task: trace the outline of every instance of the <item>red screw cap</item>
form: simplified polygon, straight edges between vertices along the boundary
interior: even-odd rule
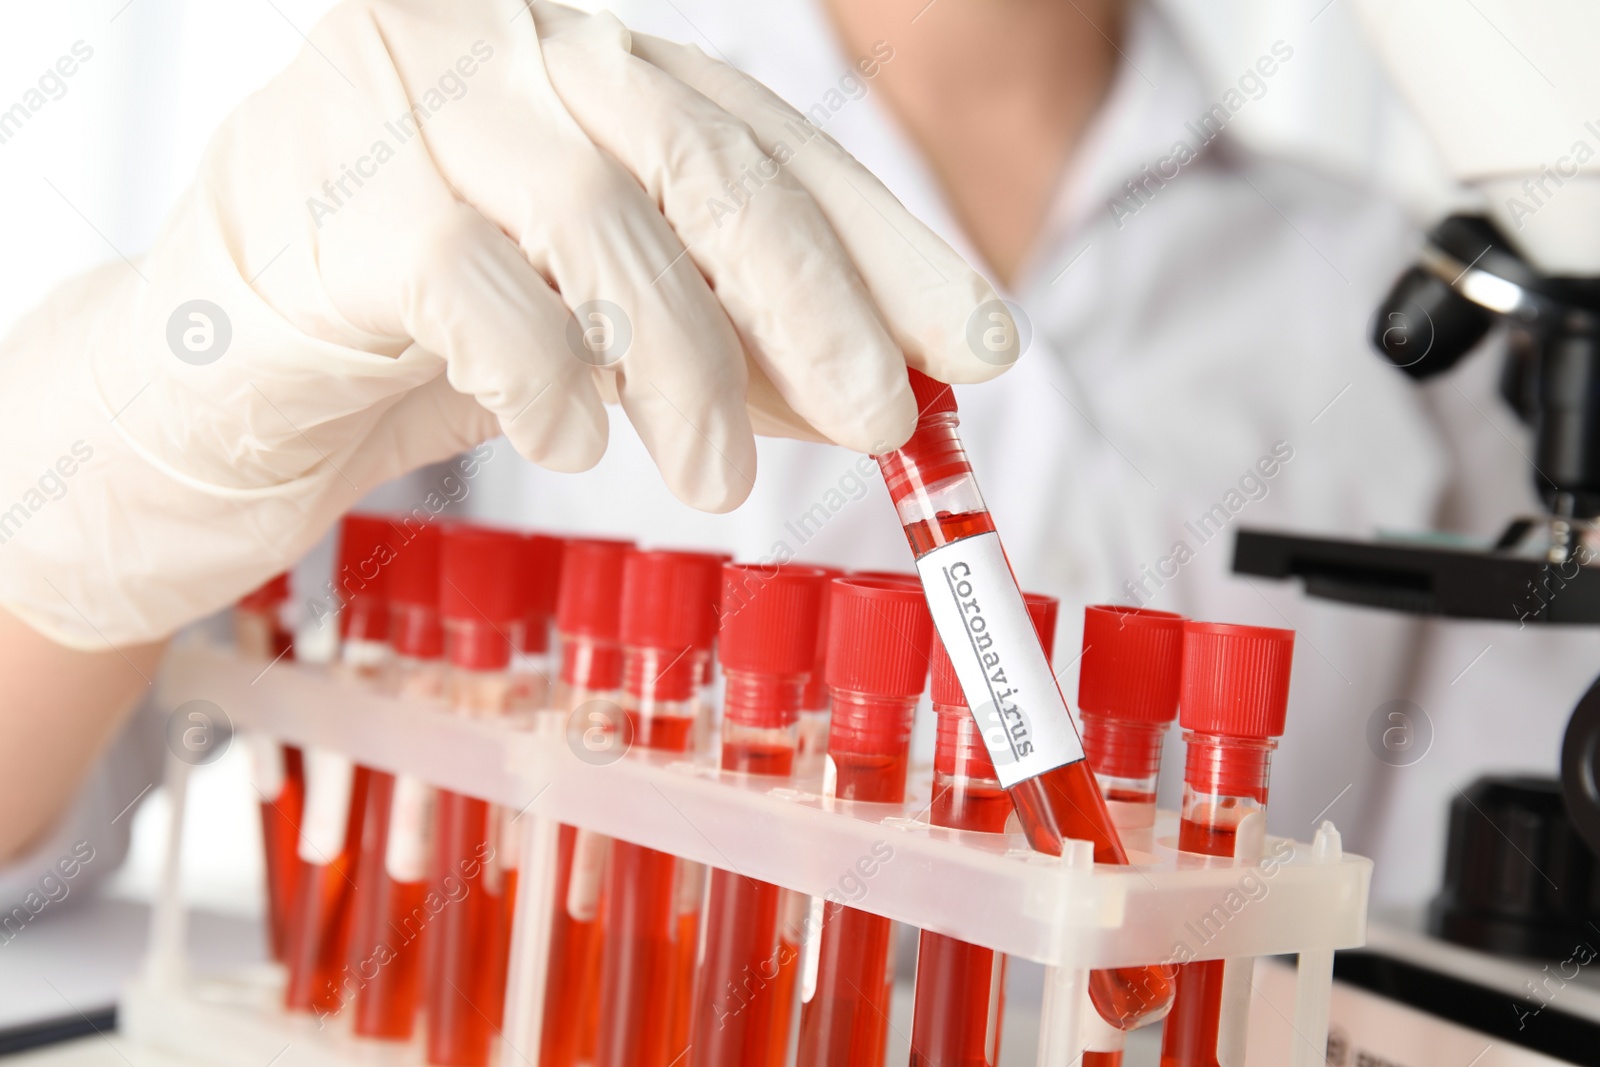
[[[437,659],[443,652],[443,637],[438,610],[440,591],[441,532],[437,526],[429,525],[413,528],[400,523],[394,527],[396,555],[389,569],[389,595],[391,611],[391,642],[397,654],[418,659]]]
[[[339,540],[337,586],[348,599],[378,601],[386,599],[387,565],[392,558],[393,531],[387,518],[350,513],[343,517]]]
[[[487,622],[508,632],[520,615],[517,574],[522,549],[520,536],[515,533],[460,524],[444,529],[441,541],[441,583],[439,591],[439,605],[442,616],[452,621]]]
[[[711,650],[715,643],[720,624],[720,609],[723,567],[733,561],[732,554],[724,552],[683,552],[679,554],[697,559],[704,572],[707,608],[698,614],[700,625],[691,642],[692,646],[696,651],[705,652]]]
[[[1184,623],[1181,709],[1178,718],[1183,729],[1243,738],[1266,739],[1281,736],[1285,723],[1295,634],[1293,630],[1191,621]]]
[[[269,613],[288,600],[290,596],[289,573],[282,573],[270,579],[259,587],[240,598],[238,605],[242,610]]]
[[[621,602],[624,560],[634,543],[624,540],[592,539],[574,539],[567,542],[563,556],[557,601],[557,627],[562,633],[604,642],[617,642],[620,636]]]
[[[501,670],[510,664],[510,635],[520,614],[518,568],[522,551],[520,534],[461,524],[445,528],[441,538],[439,609],[447,624],[447,650],[451,663],[471,670]]]
[[[829,643],[826,668],[827,681],[830,689],[889,697],[916,697],[922,692],[929,670],[929,647],[933,639],[933,625],[921,587],[893,579],[847,577],[833,580],[830,592]]]
[[[815,664],[818,625],[826,578],[822,571],[813,567],[731,563],[724,566],[720,612],[719,655],[726,670],[778,676],[807,675]]]
[[[947,706],[966,707],[966,700],[950,659],[941,641],[934,639],[930,656],[932,673],[931,688],[931,699],[933,703]],[[1046,656],[1047,662],[1053,662],[1053,649],[1060,602],[1058,598],[1036,593],[1024,593],[1025,605]]]
[[[388,598],[393,603],[437,607],[440,596],[441,533],[438,527],[430,525],[412,529],[398,526],[392,529],[395,546],[395,557],[388,570]]]
[[[827,704],[826,666],[828,653],[830,604],[833,579],[843,576],[845,572],[837,567],[816,567],[823,575],[821,602],[819,606],[815,657],[802,701],[802,707],[809,710],[826,708]]]
[[[936,414],[957,411],[957,406],[953,391],[949,385],[938,381],[915,369],[908,369],[908,376],[911,388],[917,403],[919,419]]]
[[[1170,723],[1177,713],[1182,675],[1185,618],[1174,613],[1116,605],[1094,605],[1085,608],[1078,700],[1081,712],[1126,721]]]
[[[555,613],[565,542],[560,538],[536,533],[524,536],[522,558],[518,569],[522,614],[521,643],[523,653],[538,654],[547,651],[549,643],[549,621]]]
[[[625,648],[656,650],[666,662],[635,656],[626,681],[629,691],[643,697],[646,689],[662,700],[684,700],[693,692],[696,658],[690,653],[714,626],[721,589],[718,582],[721,560],[713,555],[693,552],[632,550],[625,555],[621,599],[620,638]]]
[[[849,572],[848,577],[855,579],[878,579],[892,582],[907,583],[921,588],[921,579],[916,573],[884,570],[857,570]]]
[[[341,637],[352,640],[388,641],[387,583],[389,565],[393,559],[394,532],[388,520],[381,517],[351,513],[343,517],[339,538],[338,565],[335,577],[336,590],[346,601],[346,607],[340,614]]]

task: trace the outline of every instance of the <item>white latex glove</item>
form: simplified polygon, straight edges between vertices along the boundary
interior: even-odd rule
[[[756,474],[752,431],[824,438],[864,451],[901,444],[915,423],[905,364],[957,383],[992,378],[1004,362],[968,343],[969,321],[992,325],[992,289],[840,148],[762,86],[690,48],[631,36],[615,18],[518,0],[349,0],[322,21],[293,65],[228,119],[210,147],[197,181],[142,261],[112,264],[59,290],[0,350],[0,493],[0,546],[0,603],[54,640],[85,648],[153,640],[227,603],[298,558],[349,505],[377,484],[503,432],[529,460],[570,472],[593,466],[607,444],[603,400],[619,400],[674,492],[691,505],[720,512],[743,501]]]

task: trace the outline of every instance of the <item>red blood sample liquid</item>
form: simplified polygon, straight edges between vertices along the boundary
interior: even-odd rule
[[[903,803],[905,796],[913,713],[927,678],[932,625],[920,587],[906,582],[869,578],[840,578],[831,583],[829,633],[826,678],[833,697],[828,749],[830,794],[845,801]],[[813,989],[802,991],[797,1067],[880,1067],[885,1057],[890,1001],[892,920],[831,901],[824,902]]]
[[[291,1010],[313,1011],[323,1018],[338,1013],[347,1005],[355,990],[343,972],[350,938],[355,868],[362,838],[366,791],[371,772],[338,753],[312,750],[303,754],[306,788],[298,850],[302,866],[285,962],[289,970],[284,1004]],[[393,559],[392,528],[385,518],[350,513],[342,521],[334,593],[344,605],[339,615],[341,637],[338,672],[354,683],[377,685],[389,659],[389,611],[386,597],[387,565]]]
[[[511,706],[513,711],[526,714],[547,708],[554,693],[556,666],[553,660],[551,637],[565,543],[562,539],[542,534],[528,534],[523,541],[523,557],[519,572],[520,600],[523,612],[514,639]]]
[[[444,1067],[487,1067],[503,1015],[514,865],[505,848],[501,814],[487,801],[441,790],[437,794],[431,880],[443,903],[427,929],[423,994],[426,1062]],[[499,719],[509,712],[512,635],[520,615],[516,579],[521,556],[521,537],[508,532],[461,525],[448,527],[442,535],[439,607],[444,624],[450,711],[473,718]]]
[[[678,1004],[677,983],[682,980],[683,930],[679,915],[677,857],[635,844],[614,839],[605,876],[597,1064],[601,1067],[665,1067],[683,1057],[686,1045],[673,1046],[674,1011]],[[714,630],[720,587],[721,557],[700,553],[632,551],[626,557],[623,576],[621,634],[624,656],[623,702],[636,748],[681,753],[689,748],[697,711],[696,688],[699,663],[693,653],[697,637]]]
[[[1005,955],[925,929],[920,934],[910,1064],[914,1067],[995,1067],[999,1062],[1001,1028],[1004,1012]],[[998,780],[989,754],[942,643],[934,640],[931,651],[932,703],[938,719],[933,800],[929,808],[931,825],[982,833],[1002,833],[1013,809],[1010,798]],[[1048,653],[1053,647],[1059,603],[1054,597],[1026,594],[1025,604],[1043,649]]]
[[[426,907],[428,826],[433,814],[433,789],[415,778],[372,770],[365,796],[361,843],[356,868],[351,942],[346,967],[346,982],[354,985],[353,1032],[360,1036],[405,1042],[413,1035],[420,1001],[420,980],[426,931],[432,917]],[[391,687],[406,699],[435,704],[444,699],[443,632],[439,611],[440,539],[436,526],[395,525],[395,557],[388,567],[390,640],[394,653]]]
[[[816,633],[825,577],[820,570],[793,566],[728,564],[724,569],[719,646],[725,677],[721,767],[728,772],[785,777],[792,772],[797,744],[797,722],[809,673],[814,664]],[[776,984],[781,962],[779,887],[717,868],[711,876],[690,1048],[690,1067],[744,1067],[771,1062],[778,1001]]]
[[[707,880],[707,867],[680,859],[675,869],[675,905],[677,919],[675,973],[672,982],[672,1005],[668,1044],[670,1048],[687,1049],[691,1037],[696,973],[700,935],[700,916]]]
[[[1236,857],[1236,836],[1241,823],[1250,813],[1265,812],[1271,751],[1284,730],[1294,639],[1293,630],[1191,622],[1184,626],[1183,679],[1180,721],[1186,732],[1185,786],[1179,840],[1181,851],[1251,861],[1260,857]],[[1161,1067],[1219,1067],[1219,1041],[1230,1044],[1228,1062],[1242,1061],[1248,997],[1225,996],[1225,973],[1230,961],[1210,960],[1182,965],[1178,970],[1176,1003],[1164,1024]],[[1234,980],[1248,982],[1248,972]]]
[[[1070,713],[1028,622],[1021,595],[957,433],[956,403],[950,388],[912,370],[910,377],[920,414],[916,431],[903,448],[878,458],[924,584],[933,618],[991,754],[999,780],[1007,789],[1031,847],[1059,855],[1067,838],[1092,841],[1096,863],[1126,864],[1128,860],[1098,786],[1086,762]],[[1154,965],[1091,972],[1089,993],[1098,1012],[1108,1021],[1125,1030],[1166,1009],[1173,993],[1166,967]]]
[[[1167,728],[1177,713],[1181,674],[1184,618],[1172,613],[1115,605],[1086,607],[1078,695],[1083,747],[1120,835],[1129,846],[1148,852],[1151,848],[1162,743]],[[1085,1052],[1084,1067],[1117,1067],[1123,1059],[1120,1048]]]
[[[779,917],[778,973],[773,982],[774,1011],[771,1042],[767,1064],[771,1067],[783,1067],[788,1061],[790,1038],[793,1028],[801,963],[802,935],[810,915],[811,897],[783,888],[779,896]],[[802,712],[800,746],[803,751],[805,723]],[[797,757],[797,774],[801,757]]]
[[[266,883],[269,950],[275,960],[284,961],[291,927],[291,915],[301,876],[297,847],[304,799],[304,776],[301,750],[296,746],[281,745],[267,738],[252,738],[253,780],[260,797]],[[280,574],[240,600],[234,614],[235,646],[242,655],[266,664],[293,657],[293,635],[285,614],[290,593],[288,574]]]
[[[632,541],[575,538],[565,544],[555,617],[561,640],[561,667],[552,707],[569,714],[568,737],[576,743],[620,744],[625,715],[621,708],[622,654],[620,643],[621,597],[624,563]],[[601,882],[608,843],[605,838],[562,825],[559,832],[550,946],[539,1063],[544,1067],[573,1067],[592,1058],[597,1044],[601,937],[599,918]]]
[[[299,852],[301,876],[287,951],[288,977],[284,1002],[287,1009],[314,1012],[322,1019],[340,1013],[350,994],[341,977],[349,941],[354,868],[361,838],[361,817],[370,772],[336,754],[313,750],[307,756],[307,802],[301,828]]]

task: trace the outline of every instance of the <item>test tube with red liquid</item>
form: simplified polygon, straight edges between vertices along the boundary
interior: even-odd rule
[[[783,777],[792,774],[798,739],[798,718],[809,674],[815,664],[816,634],[825,576],[817,569],[793,566],[728,564],[724,569],[718,653],[725,671],[721,763],[724,772]],[[778,1009],[774,984],[780,960],[780,889],[776,886],[717,868],[711,875],[690,1052],[690,1067],[745,1067],[768,1063],[773,1055],[774,1019]]]
[[[933,629],[921,588],[905,582],[870,578],[841,578],[832,582],[826,678],[833,698],[824,793],[843,801],[898,804],[905,800],[913,712],[926,683]],[[880,1067],[885,1056],[892,987],[892,920],[830,901],[823,903],[821,931],[816,931],[815,970],[808,964],[804,972],[797,1067]]]
[[[1004,1010],[1005,955],[928,929],[920,934],[911,1043],[910,1067],[997,1067]],[[934,785],[928,820],[934,826],[979,833],[1003,834],[1013,806],[1000,781],[942,642],[933,641],[931,651],[931,698],[937,721]],[[1026,593],[1024,602],[1047,659],[1053,647],[1059,602],[1052,597]]]
[[[509,942],[508,908],[515,895],[514,856],[507,853],[499,812],[485,800],[440,789],[437,794],[431,879],[434,891],[446,901],[427,929],[423,991],[426,1062],[443,1067],[486,1067],[502,1021]],[[508,714],[511,688],[512,635],[521,616],[517,573],[522,561],[521,537],[509,532],[458,525],[444,529],[441,545],[439,607],[444,625],[450,711],[474,719],[498,719]]]
[[[628,841],[612,840],[605,878],[597,1067],[666,1067],[684,1055],[684,1046],[671,1046],[683,947],[678,902],[678,858]],[[626,556],[622,590],[623,708],[628,718],[634,748],[681,754],[688,751],[696,718],[698,669],[694,646],[701,633],[714,628],[720,585],[720,559],[696,553],[636,550]]]
[[[511,669],[513,685],[511,703],[513,711],[525,714],[546,709],[553,695],[556,670],[553,660],[552,626],[558,592],[564,543],[562,539],[544,534],[527,534],[523,541],[523,560],[519,570],[519,596],[523,609],[516,636]]]
[[[568,714],[568,737],[574,744],[619,744],[624,717],[621,710],[622,656],[620,641],[621,597],[625,558],[633,542],[601,539],[572,539],[564,548],[555,619],[560,637],[561,666],[551,707]],[[564,825],[559,828],[550,946],[540,1052],[540,1067],[571,1067],[593,1059],[598,1035],[598,986],[602,928],[599,922],[599,901],[608,841],[604,836]]]
[[[283,745],[271,738],[251,735],[252,781],[260,797],[267,897],[267,919],[270,953],[275,960],[284,961],[290,936],[291,914],[301,877],[298,843],[304,796],[304,776],[301,750],[298,746]],[[235,645],[241,655],[268,665],[293,657],[293,634],[286,617],[290,591],[288,574],[280,574],[239,600],[234,613]]]
[[[346,984],[354,984],[353,1031],[358,1036],[405,1042],[412,1036],[419,1006],[424,935],[432,917],[426,907],[429,831],[433,813],[433,789],[417,778],[374,770],[369,775],[356,870],[351,939],[346,968]],[[393,659],[389,687],[408,700],[440,705],[444,699],[443,631],[439,614],[440,538],[438,527],[395,524],[392,542],[396,555],[386,571]]]
[[[1148,853],[1156,812],[1156,792],[1164,736],[1177,713],[1182,664],[1184,617],[1173,613],[1116,605],[1098,605],[1085,608],[1078,695],[1083,747],[1124,843]]]
[[[1177,713],[1181,676],[1184,618],[1178,614],[1116,605],[1102,605],[1085,608],[1078,697],[1083,746],[1117,830],[1128,847],[1145,852],[1151,851],[1162,743],[1167,728]],[[1089,1050],[1084,1053],[1083,1067],[1118,1067],[1122,1061],[1123,1032],[1105,1023],[1095,1026],[1090,1023]]]
[[[1185,625],[1180,719],[1186,745],[1185,783],[1179,832],[1180,851],[1257,863],[1265,826],[1257,826],[1248,839],[1242,828],[1247,818],[1265,819],[1271,753],[1284,730],[1295,636],[1292,630],[1188,621]],[[1206,960],[1182,965],[1178,970],[1176,1002],[1163,1027],[1161,1067],[1217,1067],[1221,1063],[1243,1062],[1252,960]]]
[[[354,888],[353,873],[360,846],[369,772],[340,753],[312,748],[304,753],[306,788],[298,851],[302,864],[286,961],[289,970],[284,1003],[291,1010],[312,1011],[323,1017],[339,1013],[351,991],[342,972],[346,963]],[[343,605],[338,615],[341,638],[337,671],[355,684],[377,684],[389,659],[389,611],[386,595],[387,565],[393,560],[392,529],[387,520],[373,516],[349,514],[341,524],[334,592]]]
[[[708,874],[706,865],[679,858],[675,864],[674,905],[676,929],[674,975],[669,984],[671,999],[668,1046],[676,1050],[687,1050],[692,1028],[695,977],[700,937],[700,920]],[[722,567],[733,559],[727,552],[692,552],[708,573],[708,610],[697,614],[701,624],[693,635],[690,655],[694,659],[695,721],[687,750],[694,753],[710,752],[715,701],[715,641],[719,624]]]
[[[811,913],[812,897],[783,888],[780,893],[780,916],[778,974],[773,983],[776,1008],[773,1021],[772,1048],[767,1067],[782,1067],[786,1061],[796,1005],[797,981],[800,969],[803,934]],[[824,670],[827,656],[829,601],[832,580],[845,574],[840,568],[816,567],[825,577],[823,598],[819,612],[816,658],[804,693],[799,720],[799,735],[794,774],[806,780],[820,777],[827,752],[830,711],[830,701]]]
[[[991,754],[999,780],[1010,795],[1024,833],[1034,850],[1060,855],[1067,839],[1090,840],[1097,863],[1127,864],[1127,857],[1085,755],[1065,700],[1029,622],[1023,599],[959,438],[956,404],[950,387],[912,370],[909,375],[920,413],[916,431],[902,448],[877,458],[916,561],[936,627]],[[1090,972],[1090,996],[1100,1016],[1126,1030],[1167,1009],[1173,993],[1167,967],[1151,964]]]

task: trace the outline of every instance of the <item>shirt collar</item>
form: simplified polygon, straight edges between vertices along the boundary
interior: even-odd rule
[[[1130,10],[1119,66],[1106,100],[1076,145],[1033,255],[1049,255],[1091,225],[1113,198],[1126,194],[1125,182],[1142,177],[1143,169],[1171,156],[1178,142],[1192,147],[1197,140],[1184,125],[1207,110],[1204,81],[1194,58],[1156,3],[1140,2]],[[1018,276],[1019,286],[1027,283],[1037,264],[1030,263]]]

